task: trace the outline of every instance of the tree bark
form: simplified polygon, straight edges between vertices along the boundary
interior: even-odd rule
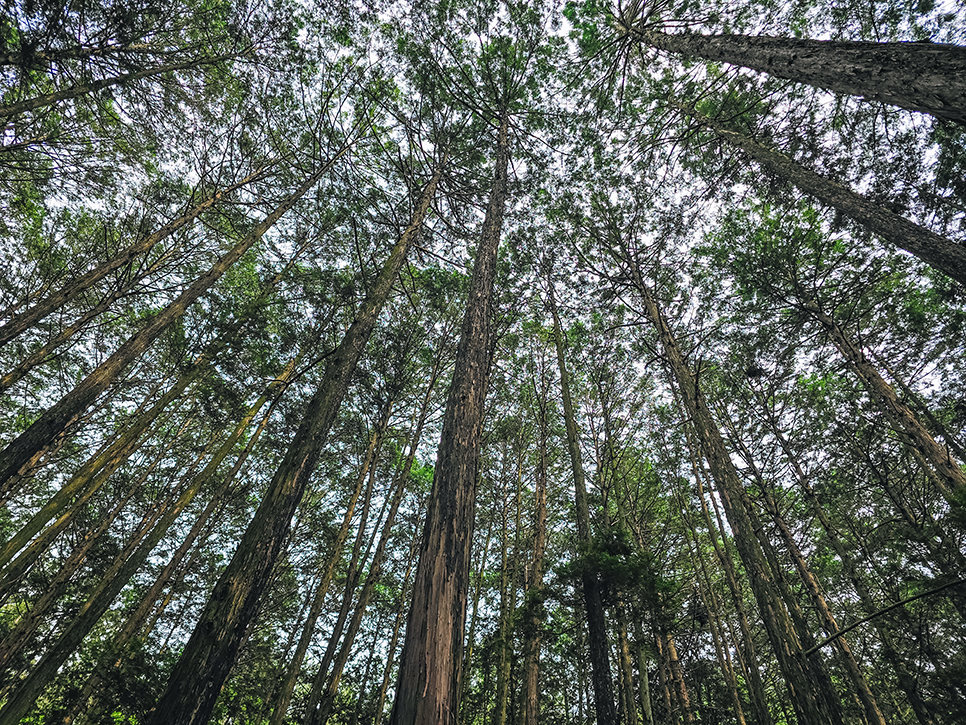
[[[652,29],[639,29],[632,26],[621,28],[629,36],[653,47],[691,57],[723,62],[839,93],[924,113],[966,125],[966,47],[930,42],[863,42],[738,35],[666,34]]]
[[[308,484],[359,359],[399,272],[428,212],[441,172],[438,166],[419,198],[410,223],[401,236],[372,286],[341,343],[329,358],[323,380],[307,406],[298,430],[225,571],[219,579],[158,703],[145,721],[154,725],[198,725],[207,722],[221,688],[231,669],[248,627],[257,613],[260,597],[267,584],[291,525],[291,520]]]
[[[684,105],[673,104],[679,109],[713,131],[726,143],[743,151],[762,167],[779,177],[786,179],[797,188],[851,218],[885,240],[915,256],[928,265],[966,286],[966,246],[954,242],[918,225],[859,194],[806,168],[791,158],[776,150],[765,146],[751,138],[736,132]]]
[[[474,524],[477,473],[480,449],[484,399],[489,375],[491,314],[496,265],[507,194],[508,148],[508,121],[505,116],[500,120],[495,153],[494,174],[475,264],[446,409],[424,529],[390,725],[453,725],[458,720],[464,628],[469,580],[470,554]]]
[[[837,725],[842,721],[839,704],[815,686],[809,666],[761,547],[749,512],[751,506],[723,440],[694,376],[688,366],[650,288],[646,285],[637,266],[632,263],[631,272],[634,284],[641,296],[645,312],[656,331],[665,354],[665,358],[678,385],[682,400],[698,434],[700,446],[714,477],[738,551],[745,568],[766,630],[799,720],[810,725]]]

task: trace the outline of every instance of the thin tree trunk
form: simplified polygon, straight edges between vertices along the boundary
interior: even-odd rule
[[[851,190],[806,168],[793,159],[746,136],[734,131],[686,106],[675,103],[675,107],[713,131],[726,143],[745,152],[763,168],[788,181],[801,190],[856,221],[883,239],[908,252],[930,266],[966,286],[966,247],[928,230]]]
[[[706,35],[694,33],[669,34],[628,24],[619,26],[628,36],[665,51],[749,68],[763,73],[847,95],[858,96],[863,100],[880,102],[966,124],[966,48],[956,45],[927,42],[865,42],[740,35]]]
[[[953,507],[966,504],[966,475],[959,463],[952,458],[948,450],[936,442],[907,405],[900,400],[890,385],[884,380],[859,347],[852,342],[841,328],[819,305],[816,300],[805,300],[802,305],[826,332],[849,366],[860,379],[885,415],[907,436],[912,446],[921,453],[935,471],[940,482],[939,492]]]
[[[254,416],[269,398],[274,396],[271,404],[230,470],[226,474],[207,504],[170,560],[143,596],[138,607],[127,619],[123,627],[112,639],[110,650],[87,680],[73,707],[63,721],[63,725],[70,725],[79,714],[87,708],[89,698],[97,691],[102,680],[102,674],[110,668],[117,668],[124,662],[122,652],[135,637],[143,638],[150,632],[171,596],[155,610],[154,619],[146,625],[164,588],[175,575],[188,553],[192,551],[195,543],[203,533],[207,536],[206,528],[211,518],[221,507],[232,483],[243,466],[281,399],[288,381],[300,357],[296,356],[277,379],[270,384],[264,394],[249,410],[249,415]],[[213,474],[248,426],[249,417],[245,416],[236,428],[236,434],[223,444],[201,475]],[[100,713],[104,703],[95,710]],[[190,569],[192,558],[186,568]]]
[[[876,612],[876,606],[869,590],[859,573],[853,558],[825,510],[794,453],[775,419],[771,408],[759,392],[757,396],[765,414],[765,418],[774,437],[785,454],[797,481],[812,511],[818,519],[856,592],[867,615]],[[934,721],[928,706],[922,698],[916,685],[916,679],[908,669],[904,660],[898,652],[891,634],[879,619],[874,619],[873,623],[883,647],[884,658],[889,663],[896,675],[896,682],[905,694],[919,722],[923,725],[933,725]]]
[[[292,518],[310,479],[357,364],[400,269],[429,209],[441,172],[438,166],[418,199],[410,224],[401,236],[368,293],[345,337],[329,359],[323,380],[307,407],[299,428],[231,560],[215,587],[162,696],[146,721],[152,725],[200,725],[208,720],[222,686],[231,669],[247,629],[257,613],[260,597],[267,584],[290,528]]]
[[[417,537],[413,535],[402,584],[402,589],[398,604],[386,659],[386,665],[383,678],[378,695],[373,725],[380,725],[383,715],[384,708],[392,673],[392,666],[405,614],[405,605],[408,599],[406,590],[415,560],[418,543]]]
[[[793,627],[759,542],[750,513],[751,506],[723,440],[694,376],[688,366],[650,288],[646,285],[637,266],[632,264],[631,269],[634,283],[640,293],[645,311],[656,331],[687,411],[697,431],[702,450],[714,476],[738,551],[743,563],[763,621],[799,720],[810,725],[838,725],[842,720],[838,703],[814,685],[811,669],[805,659],[799,638]]]
[[[694,471],[702,513],[708,530],[708,535],[720,567],[724,573],[733,605],[738,618],[741,635],[741,647],[744,651],[744,658],[746,678],[755,721],[759,725],[770,725],[774,722],[769,709],[764,684],[761,678],[758,655],[749,623],[743,596],[738,582],[735,565],[730,551],[725,542],[719,542],[717,531],[724,530],[720,523],[716,529],[705,499],[703,476],[696,459],[696,454],[692,452],[691,463]],[[690,430],[686,430],[689,451],[696,451],[691,436]],[[717,516],[717,506],[715,510]]]
[[[639,694],[644,720],[644,725],[655,725],[651,696],[645,643],[643,633],[643,627],[639,618],[634,619],[636,646],[636,653],[639,683]]]
[[[285,379],[277,379],[271,383],[265,395],[249,410],[213,458],[181,494],[174,503],[166,508],[149,534],[138,542],[132,542],[94,588],[74,619],[55,644],[46,652],[29,676],[21,682],[0,711],[0,725],[16,725],[28,711],[36,698],[56,675],[61,666],[76,649],[114,600],[121,590],[134,575],[177,518],[214,474],[222,461],[230,453],[270,394],[285,384]]]
[[[394,705],[390,725],[454,725],[458,717],[465,618],[484,401],[489,374],[491,313],[497,256],[507,195],[508,147],[508,119],[501,118],[495,152],[494,175],[477,254],[446,410],[415,580]]]
[[[195,280],[188,288],[71,391],[43,414],[0,453],[0,485],[4,484],[38,459],[54,440],[77,420],[94,402],[98,397],[114,383],[124,370],[144,353],[159,335],[181,317],[188,307],[215,284],[227,270],[259,240],[265,232],[309,190],[348,148],[348,143],[270,214],[248,235],[206,272]]]
[[[0,327],[0,345],[4,344],[39,322],[53,312],[112,273],[130,263],[137,257],[147,253],[157,244],[188,224],[233,191],[262,177],[267,169],[266,165],[237,182],[213,194],[181,216],[163,226],[155,232],[132,244],[108,260],[68,283],[23,312],[14,316]],[[109,304],[117,296],[109,296],[104,300]]]
[[[621,676],[621,688],[625,717],[625,724],[630,725],[638,725],[639,719],[634,693],[633,678],[633,669],[630,644],[628,639],[627,624],[623,601],[616,604],[617,618],[618,651]]]
[[[584,567],[581,579],[587,615],[590,655],[595,701],[595,707],[598,725],[618,725],[611,674],[604,607],[596,572],[589,571]],[[548,302],[553,321],[554,338],[556,348],[568,447],[573,475],[576,501],[578,540],[581,546],[587,548],[591,545],[590,521],[585,479],[581,457],[574,410],[564,355],[563,334],[558,315],[551,282],[548,286]]]
[[[281,686],[275,696],[269,721],[271,725],[281,725],[284,721],[303,663],[315,633],[315,629],[323,608],[327,592],[338,564],[341,560],[344,546],[348,536],[356,505],[370,470],[375,460],[377,451],[389,422],[389,409],[386,409],[382,419],[376,425],[351,495],[339,530],[334,541],[324,569],[320,574],[318,583],[294,654],[287,668]]]
[[[534,538],[532,559],[528,571],[526,597],[528,617],[527,626],[528,635],[524,645],[524,725],[538,725],[540,718],[539,666],[541,641],[541,630],[545,618],[543,600],[543,577],[544,559],[547,543],[547,489],[549,432],[546,368],[541,364],[540,389],[534,379],[532,383],[534,395],[538,430],[538,457],[536,474]]]
[[[109,445],[88,460],[54,496],[13,536],[0,547],[0,566],[3,583],[18,576],[43,552],[70,521],[73,512],[86,504],[117,469],[121,467],[137,447],[142,435],[166,409],[169,404],[181,396],[188,387],[209,372],[210,364],[229,343],[240,334],[247,320],[243,317],[238,324],[209,343],[177,380],[148,410],[136,416]],[[285,268],[264,284],[258,299],[264,299],[275,286],[305,246],[297,250]],[[55,516],[59,516],[56,522],[43,531],[42,535],[31,541]],[[11,564],[11,560],[29,541],[31,545]]]
[[[692,561],[697,562],[697,573],[702,577],[697,588],[702,602],[708,614],[709,626],[716,655],[725,677],[734,710],[734,716],[738,725],[747,725],[736,677],[720,627],[718,608],[711,580],[697,536],[697,530],[687,513],[682,497],[678,495],[678,500],[685,523],[685,538]]]
[[[14,116],[24,112],[50,106],[60,101],[75,98],[94,93],[108,87],[121,84],[128,84],[141,79],[175,71],[189,69],[206,65],[212,65],[234,56],[234,54],[226,54],[206,59],[199,59],[169,64],[131,73],[114,76],[73,86],[50,93],[23,100],[0,108],[0,118]]]
[[[360,522],[347,570],[346,581],[341,604],[336,620],[329,633],[327,645],[306,706],[305,725],[313,725],[317,722],[322,722],[321,714],[327,718],[337,693],[333,693],[333,702],[322,702],[322,713],[319,710],[320,701],[325,699],[323,690],[327,680],[327,676],[338,653],[340,644],[362,570],[368,557],[383,511],[379,515],[365,551],[362,548],[366,531],[373,487],[375,480],[375,467],[370,473],[362,510],[360,514]]]

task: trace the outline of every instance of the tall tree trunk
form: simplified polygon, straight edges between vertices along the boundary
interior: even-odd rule
[[[697,456],[697,449],[693,441],[690,430],[686,429],[688,448],[692,452],[691,463],[696,480],[701,510],[712,546],[720,567],[724,574],[738,619],[741,636],[741,647],[744,652],[743,660],[750,699],[754,713],[754,721],[760,725],[770,725],[774,722],[768,706],[764,683],[761,678],[758,656],[747,614],[743,594],[739,585],[735,565],[730,551],[725,542],[719,542],[718,531],[724,529],[716,512],[719,524],[716,529],[706,502],[703,482],[704,476],[698,465]]]
[[[143,641],[173,593],[174,588],[169,592],[167,601],[157,602],[163,590],[179,571],[190,568],[197,551],[194,547],[196,541],[210,535],[209,521],[223,505],[230,486],[243,466],[281,399],[290,378],[301,356],[296,356],[276,379],[270,383],[263,396],[250,407],[250,415],[255,416],[269,398],[273,398],[271,404],[230,469],[224,476],[203,510],[175,552],[142,598],[137,608],[127,619],[121,630],[114,636],[108,651],[86,681],[71,710],[64,719],[63,725],[70,725],[81,712],[87,710],[91,721],[97,719],[92,716],[106,705],[103,701],[93,710],[88,709],[88,699],[98,690],[104,674],[121,666],[124,662],[123,651],[136,637]],[[236,432],[219,450],[200,475],[213,474],[248,426],[249,417],[245,416],[236,428]],[[195,552],[185,568],[180,566],[191,551]],[[153,610],[154,614],[152,621],[148,622]]]
[[[410,224],[402,234],[364,300],[343,340],[329,358],[323,380],[307,406],[298,430],[227,567],[217,583],[158,703],[146,721],[155,725],[200,725],[208,720],[218,694],[231,669],[248,627],[257,613],[260,597],[269,580],[290,528],[292,518],[306,488],[357,364],[400,269],[429,209],[441,172],[438,166],[417,201]]]
[[[15,725],[28,711],[36,698],[56,675],[59,670],[110,606],[118,594],[137,571],[180,514],[215,473],[220,464],[233,449],[268,397],[285,384],[293,368],[290,366],[284,374],[270,384],[266,392],[246,414],[215,455],[189,485],[156,521],[150,533],[133,542],[119,555],[101,580],[94,588],[74,619],[67,627],[54,646],[48,649],[29,676],[21,682],[0,711],[0,725]]]
[[[617,620],[618,654],[621,676],[621,692],[626,725],[638,725],[639,719],[636,701],[634,696],[633,675],[633,669],[630,642],[628,637],[627,622],[623,601],[616,604]]]
[[[656,725],[653,712],[647,663],[648,660],[642,625],[640,618],[634,618],[636,646],[636,654],[639,682],[639,693],[644,720],[644,725]]]
[[[789,555],[801,580],[809,594],[825,630],[830,637],[838,631],[838,626],[830,609],[817,579],[808,566],[802,553],[776,503],[750,452],[732,424],[731,429],[733,442],[739,447],[747,465],[755,477],[762,492],[762,502],[774,522]],[[851,649],[844,637],[839,637],[836,641],[841,660],[857,694],[869,725],[886,725],[885,718]]]
[[[420,410],[418,422],[410,440],[409,451],[402,468],[396,476],[392,488],[392,497],[380,537],[348,628],[329,672],[327,651],[315,682],[306,708],[305,725],[326,725],[334,704],[342,674],[369,603],[382,574],[382,568],[398,510],[405,494],[429,409],[429,404],[442,359],[441,355],[437,360]],[[330,647],[334,646],[338,630],[337,626],[330,636]]]
[[[757,537],[750,513],[751,505],[720,433],[698,385],[650,289],[645,283],[638,267],[633,262],[630,268],[634,284],[641,296],[645,312],[658,335],[668,364],[677,383],[683,403],[697,431],[701,448],[715,479],[734,539],[749,579],[766,630],[799,720],[810,725],[838,725],[842,720],[839,703],[815,686],[811,669],[803,654],[803,650]]]
[[[966,125],[966,48],[956,45],[927,42],[863,42],[741,35],[706,35],[694,33],[669,34],[628,24],[620,27],[627,35],[653,47],[691,57],[728,63],[835,92],[925,113]]]
[[[418,538],[413,534],[402,585],[402,589],[395,616],[394,624],[390,638],[386,660],[386,665],[377,700],[373,725],[380,725],[383,715],[384,708],[392,673],[392,667],[405,614],[405,606],[408,599],[406,590],[415,560],[418,544]]]
[[[961,465],[952,458],[948,450],[936,442],[907,405],[899,399],[892,387],[884,380],[859,347],[850,340],[840,326],[821,307],[816,300],[804,300],[801,305],[823,329],[890,421],[905,434],[913,447],[919,451],[936,473],[940,482],[939,493],[953,506],[966,506],[966,476]]]
[[[484,399],[489,375],[491,312],[496,265],[507,194],[508,146],[508,119],[504,116],[500,121],[495,152],[494,175],[470,287],[469,297],[456,356],[454,375],[448,398],[421,547],[390,725],[443,725],[456,723],[458,717],[462,655],[481,436]]]
[[[604,607],[596,572],[590,571],[583,566],[581,580],[587,614],[590,655],[597,720],[598,725],[618,725],[618,720],[611,674]],[[588,502],[574,409],[564,355],[563,334],[556,308],[552,282],[548,286],[548,302],[553,321],[553,331],[557,356],[568,447],[574,482],[576,504],[578,539],[581,547],[588,549],[592,543]]]
[[[731,698],[736,722],[740,725],[746,725],[738,684],[728,651],[724,641],[724,634],[720,628],[719,609],[712,584],[711,578],[706,565],[700,542],[697,537],[697,529],[691,520],[682,497],[676,494],[685,524],[685,539],[690,557],[697,565],[696,573],[700,576],[697,588],[703,605],[708,613],[708,622],[716,655],[725,678]]]
[[[268,167],[263,166],[239,181],[213,194],[178,218],[166,224],[155,232],[137,241],[99,265],[69,282],[28,309],[14,316],[0,327],[0,346],[14,338],[115,271],[130,263],[137,257],[147,253],[156,245],[188,224],[233,191],[262,177]],[[105,300],[108,304],[117,297],[109,295]]]
[[[99,396],[115,382],[122,372],[145,352],[158,336],[178,320],[190,305],[211,288],[231,266],[247,252],[331,167],[350,147],[347,143],[323,166],[303,182],[301,186],[204,274],[197,278],[189,287],[72,390],[43,414],[0,453],[0,485],[4,484],[38,459],[53,441],[77,420]]]
[[[764,169],[788,181],[799,189],[854,220],[885,240],[915,256],[928,265],[966,286],[966,246],[956,243],[925,228],[849,189],[808,169],[779,151],[765,146],[749,137],[734,131],[686,106],[674,102],[674,106],[713,131],[726,143],[745,152]]]

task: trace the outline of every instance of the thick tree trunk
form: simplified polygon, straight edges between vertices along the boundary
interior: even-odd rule
[[[14,316],[0,327],[0,345],[4,344],[40,321],[83,292],[89,289],[110,274],[120,269],[138,257],[148,252],[156,245],[188,224],[233,191],[262,177],[267,167],[262,167],[246,177],[220,191],[216,192],[181,216],[123,250],[110,259],[78,277],[23,312]],[[115,296],[109,296],[105,301],[108,306]],[[6,375],[3,382],[8,386],[13,383],[8,383]]]
[[[298,430],[270,484],[232,559],[216,585],[159,702],[146,721],[155,725],[200,725],[207,722],[221,688],[231,669],[248,627],[257,613],[260,598],[267,585],[290,528],[292,518],[306,488],[357,364],[400,269],[429,209],[442,170],[438,167],[419,198],[410,223],[393,249],[341,343],[329,358],[323,381],[307,406]]]
[[[650,29],[632,28],[621,28],[630,36],[653,47],[687,56],[728,63],[846,95],[859,96],[864,100],[880,102],[966,124],[966,47],[928,42],[861,42],[739,35],[666,34]]]
[[[810,725],[838,725],[842,720],[838,703],[815,686],[799,640],[761,547],[750,515],[751,505],[713,417],[650,288],[646,285],[637,267],[632,265],[631,270],[634,283],[642,297],[644,309],[659,337],[667,362],[678,385],[682,400],[698,434],[701,448],[715,479],[734,539],[749,579],[763,622],[800,722]]]
[[[489,375],[491,312],[497,258],[507,194],[508,148],[508,122],[504,116],[499,125],[492,184],[455,361],[455,369],[447,403],[419,557],[391,721],[391,725],[454,725],[458,717],[464,632],[482,424],[484,399]]]
[[[187,308],[212,287],[230,267],[248,251],[322,176],[349,147],[344,145],[337,154],[307,179],[303,184],[203,275],[199,277],[169,305],[92,372],[89,376],[43,414],[0,453],[0,486],[4,484],[38,459],[57,437],[78,420],[100,395],[112,385],[128,366],[141,356],[159,336],[184,314]]]
[[[589,571],[584,568],[581,579],[587,615],[590,655],[597,720],[598,725],[617,725],[618,721],[611,673],[604,607],[596,572]],[[567,440],[574,482],[576,505],[578,537],[581,546],[587,548],[591,545],[590,520],[585,479],[580,450],[574,409],[564,355],[563,334],[558,315],[551,282],[549,286],[548,304],[553,320],[553,326],[559,371]]]
[[[673,104],[701,124],[713,130],[723,141],[747,154],[763,168],[788,181],[799,189],[854,220],[883,239],[908,252],[930,266],[966,286],[966,246],[954,242],[918,225],[859,194],[806,168],[791,158],[748,137],[732,130],[684,105]]]

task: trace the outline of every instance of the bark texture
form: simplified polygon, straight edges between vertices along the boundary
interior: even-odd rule
[[[627,33],[653,47],[691,57],[724,62],[846,95],[858,96],[867,101],[880,102],[966,124],[966,46],[922,42],[861,42],[736,35],[666,34],[654,30],[629,28]]]
[[[490,320],[498,250],[507,195],[508,143],[508,124],[505,118],[500,122],[495,153],[494,174],[455,361],[455,370],[448,397],[430,498],[428,505],[395,698],[390,725],[455,725],[458,715],[464,629],[469,581],[470,556],[475,512],[476,484],[486,383],[489,372]]]
[[[966,286],[966,246],[954,242],[920,226],[859,194],[806,168],[793,159],[774,149],[765,146],[749,137],[729,129],[689,108],[678,105],[679,108],[703,125],[711,129],[726,143],[745,152],[762,167],[780,177],[786,179],[799,189],[861,224],[880,237],[915,256],[928,265]]]
[[[307,406],[300,426],[231,560],[215,587],[163,694],[146,722],[156,725],[200,725],[207,722],[221,688],[231,669],[248,627],[257,613],[261,593],[265,590],[291,525],[293,516],[307,486],[358,361],[387,299],[391,288],[428,211],[441,171],[438,167],[421,195],[410,223],[393,249],[341,343],[330,357],[323,380]]]

